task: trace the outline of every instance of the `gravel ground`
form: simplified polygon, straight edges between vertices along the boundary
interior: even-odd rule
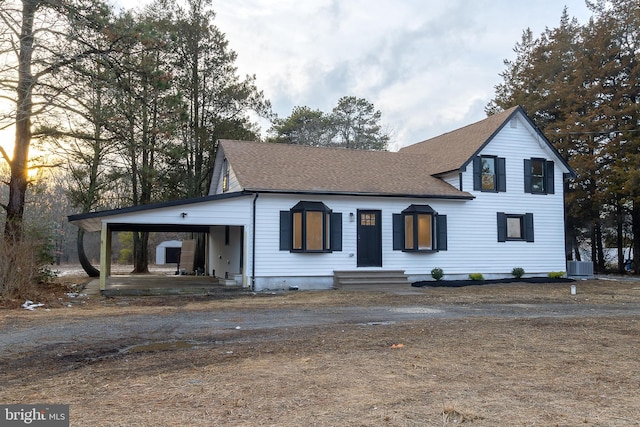
[[[620,305],[592,304],[499,304],[439,305],[424,306],[409,305],[392,307],[378,306],[315,307],[239,308],[227,308],[217,311],[189,311],[173,310],[148,314],[125,314],[99,319],[82,316],[77,317],[49,318],[42,323],[28,317],[5,313],[0,332],[0,359],[47,349],[54,351],[63,351],[65,346],[103,346],[109,343],[122,342],[125,346],[134,343],[173,340],[189,340],[204,336],[224,335],[232,338],[234,331],[265,331],[308,326],[324,326],[331,328],[344,324],[392,324],[419,320],[440,319],[490,318],[497,319],[520,318],[551,318],[640,316],[640,306],[634,304]]]
[[[461,288],[406,288],[248,294],[231,297],[89,297],[53,299],[51,305],[30,310],[0,309],[0,400],[4,403],[46,402],[70,404],[72,426],[252,426],[349,425],[370,426],[467,425],[621,426],[638,425],[640,407],[636,391],[640,382],[637,354],[640,332],[640,281],[596,280],[578,283],[578,295],[570,295],[568,284],[520,284],[472,286]]]

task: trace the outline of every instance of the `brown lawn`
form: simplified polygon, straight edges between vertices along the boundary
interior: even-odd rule
[[[153,343],[123,351],[122,342],[101,343],[99,350],[84,341],[65,343],[63,354],[51,349],[36,350],[3,362],[3,379],[0,383],[0,403],[70,403],[71,426],[454,426],[640,426],[640,282],[596,281],[578,282],[578,295],[569,296],[569,285],[493,285],[458,288],[420,288],[406,294],[358,291],[293,292],[268,296],[252,296],[220,300],[192,297],[93,298],[69,308],[29,311],[18,309],[0,309],[2,334],[11,333],[11,325],[18,324],[36,329],[62,319],[71,326],[80,319],[106,324],[113,316],[147,315],[150,320],[165,313],[244,309],[267,310],[296,306],[312,311],[315,307],[380,306],[438,307],[447,304],[471,308],[490,303],[513,304],[590,304],[637,309],[630,314],[601,316],[596,309],[593,315],[567,318],[535,317],[530,318],[474,317],[455,319],[426,319],[374,324],[347,322],[321,327],[289,327],[276,330],[252,330],[217,333],[215,341],[193,345],[191,341]]]

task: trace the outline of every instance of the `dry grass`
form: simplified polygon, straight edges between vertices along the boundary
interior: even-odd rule
[[[391,324],[357,324],[264,331],[236,331],[216,336],[215,341],[193,347],[177,345],[116,354],[105,347],[100,358],[89,359],[84,356],[101,349],[79,348],[62,355],[31,355],[28,364],[15,361],[0,385],[1,403],[70,403],[72,426],[207,426],[218,425],[241,426],[464,426],[636,426],[640,417],[640,363],[637,354],[640,343],[640,317],[550,319],[492,319],[430,320]],[[26,313],[14,310],[3,314],[30,318],[34,328],[54,316],[95,316],[96,321],[108,322],[108,316],[135,313],[161,314],[165,310],[219,310],[246,307],[262,308],[293,304],[312,306],[367,305],[403,305],[558,302],[577,304],[605,302],[609,304],[636,305],[640,302],[640,283],[590,281],[578,283],[578,294],[570,297],[567,285],[501,285],[480,287],[423,289],[412,295],[394,295],[371,292],[307,292],[219,301],[190,298],[162,298],[98,299],[72,310]]]

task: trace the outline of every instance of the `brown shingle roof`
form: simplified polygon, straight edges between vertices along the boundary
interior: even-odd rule
[[[459,190],[435,176],[460,169],[482,148],[520,107],[516,106],[478,122],[428,140],[403,148],[398,153],[356,150],[225,140],[220,141],[220,145],[240,184],[245,190],[262,191],[278,191],[386,195],[406,195],[461,198],[473,198],[471,194]]]
[[[400,153],[409,153],[420,156],[428,162],[426,166],[432,174],[436,175],[460,169],[469,159],[482,148],[520,106],[516,106],[475,123],[430,139],[402,148]]]
[[[240,184],[245,190],[256,191],[308,192],[350,194],[393,195],[408,195],[450,198],[473,198],[470,194],[459,190],[447,183],[432,176],[430,171],[424,167],[424,159],[411,153],[401,153],[374,151],[353,150],[338,148],[323,148],[282,144],[221,140],[219,146],[227,159]]]

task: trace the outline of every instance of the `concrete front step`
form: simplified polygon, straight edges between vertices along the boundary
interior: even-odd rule
[[[403,270],[387,270],[385,271],[334,271],[334,287],[339,288],[345,286],[358,286],[395,285],[400,286],[409,284],[408,279]]]

